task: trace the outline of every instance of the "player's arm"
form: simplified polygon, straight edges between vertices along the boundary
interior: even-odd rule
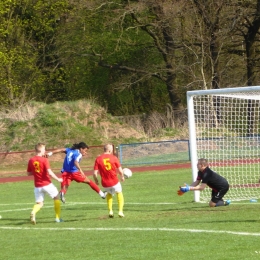
[[[180,196],[189,191],[199,190],[203,190],[206,186],[206,184],[200,184],[201,180],[197,180],[195,181],[190,185],[189,185],[185,183],[184,186],[180,186],[179,188],[180,188],[177,192],[179,196]]]
[[[46,152],[46,157],[49,157],[53,155],[53,154],[60,153],[66,153],[66,148],[59,148],[61,149],[56,149],[47,153]]]
[[[29,161],[27,167],[27,174],[28,176],[32,176],[33,174],[31,163],[31,161]]]
[[[122,167],[120,166],[118,169],[119,174],[121,178],[121,181],[125,181],[125,180]]]
[[[28,177],[29,176],[32,176],[34,174],[31,172],[27,172]]]
[[[93,173],[93,178],[96,184],[99,185],[98,176],[97,178],[98,174],[98,170],[94,170]]]
[[[199,180],[194,181],[191,185],[190,183],[190,186],[195,187],[200,184],[201,181]]]
[[[190,190],[195,190],[193,191],[197,190],[200,190],[201,191],[205,189],[207,185],[208,184],[202,183],[200,184],[199,184],[195,186],[190,186]]]
[[[51,177],[59,182],[62,182],[64,180],[61,178],[57,177],[55,173],[50,169],[46,170],[48,171],[48,173]]]
[[[85,177],[85,175],[83,171],[80,166],[79,162],[76,160],[74,160],[74,164],[75,166],[81,174],[81,175]]]

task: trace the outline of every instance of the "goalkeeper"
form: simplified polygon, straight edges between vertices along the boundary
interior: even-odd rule
[[[197,179],[190,186],[186,184],[178,190],[178,195],[182,195],[187,192],[190,191],[194,191],[198,190],[200,191],[204,190],[206,186],[210,187],[212,190],[211,197],[211,201],[209,202],[209,206],[212,207],[225,206],[229,205],[231,201],[229,200],[224,201],[223,199],[224,195],[228,192],[229,188],[229,184],[227,180],[209,168],[207,160],[203,158],[199,159],[197,164],[198,172]]]

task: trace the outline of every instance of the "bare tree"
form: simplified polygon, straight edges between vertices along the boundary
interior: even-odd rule
[[[233,35],[236,35],[236,40],[234,41],[239,43],[236,45],[239,45],[241,41],[245,47],[241,52],[237,51],[237,46],[230,51],[240,55],[244,55],[246,63],[246,81],[245,85],[250,86],[258,85],[259,79],[257,76],[259,73],[260,47],[260,0],[255,1],[240,1],[239,3],[235,3],[234,6],[236,7],[233,13],[233,22],[232,27]],[[253,131],[255,120],[255,105],[249,98],[247,106],[247,133],[250,135]]]
[[[104,17],[108,16],[105,21],[107,28],[115,30],[116,27],[118,37],[113,51],[121,50],[123,45],[127,45],[137,49],[149,60],[151,56],[155,57],[156,63],[146,62],[140,62],[140,60],[134,64],[121,59],[118,63],[114,64],[109,61],[108,54],[101,53],[94,45],[92,49],[92,55],[99,57],[99,66],[105,67],[114,70],[127,71],[135,80],[131,81],[127,84],[121,84],[121,87],[126,87],[151,78],[155,78],[164,83],[167,89],[170,101],[173,108],[178,108],[182,104],[180,89],[176,81],[176,76],[178,68],[178,56],[175,52],[182,49],[181,44],[176,36],[181,31],[179,19],[183,8],[186,2],[178,1],[152,0],[149,1],[122,1],[117,5],[113,4],[113,14],[117,15],[112,17],[108,13],[107,7],[111,6],[111,2],[104,1],[98,6],[91,9],[92,13],[103,11]],[[139,35],[143,42],[130,40],[129,35]]]

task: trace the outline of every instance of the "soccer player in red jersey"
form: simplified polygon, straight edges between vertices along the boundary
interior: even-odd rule
[[[118,217],[124,217],[123,208],[124,204],[124,200],[121,183],[119,181],[117,175],[117,171],[121,177],[121,181],[125,181],[122,168],[118,159],[113,153],[113,144],[106,144],[104,147],[104,153],[96,158],[94,166],[93,178],[98,186],[99,182],[97,176],[99,171],[101,178],[101,183],[107,193],[107,201],[109,213],[109,217],[112,218],[114,217],[112,208],[113,200],[113,195],[116,194],[117,196],[119,210]]]
[[[53,172],[50,167],[48,159],[44,157],[45,153],[45,145],[42,143],[38,143],[35,147],[36,155],[31,158],[28,163],[27,172],[28,176],[32,175],[34,178],[34,187],[35,185],[34,191],[36,203],[33,208],[30,217],[31,222],[36,225],[36,213],[43,207],[44,203],[44,197],[47,193],[54,201],[54,207],[56,219],[56,222],[62,222],[62,219],[60,217],[61,209],[59,197],[58,195],[59,193],[57,189],[51,181],[50,176],[59,182],[62,182],[62,178],[58,178]]]
[[[105,199],[106,195],[95,183],[86,176],[80,166],[80,162],[82,158],[82,157],[86,155],[89,148],[89,147],[86,143],[82,142],[74,144],[71,148],[65,148],[57,149],[51,152],[47,153],[47,156],[51,156],[52,154],[59,153],[61,152],[66,154],[63,164],[63,169],[61,170],[62,174],[63,181],[61,185],[60,196],[61,201],[65,204],[65,195],[70,185],[71,181],[75,181],[79,183],[83,183],[87,184],[95,191],[99,194],[101,198]]]

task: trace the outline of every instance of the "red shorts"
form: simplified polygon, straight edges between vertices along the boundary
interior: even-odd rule
[[[84,178],[80,172],[68,173],[70,172],[63,172],[62,175],[63,183],[62,181],[62,186],[69,186],[71,182],[71,181],[75,181],[79,183],[80,183],[84,182],[86,178],[84,175]]]

